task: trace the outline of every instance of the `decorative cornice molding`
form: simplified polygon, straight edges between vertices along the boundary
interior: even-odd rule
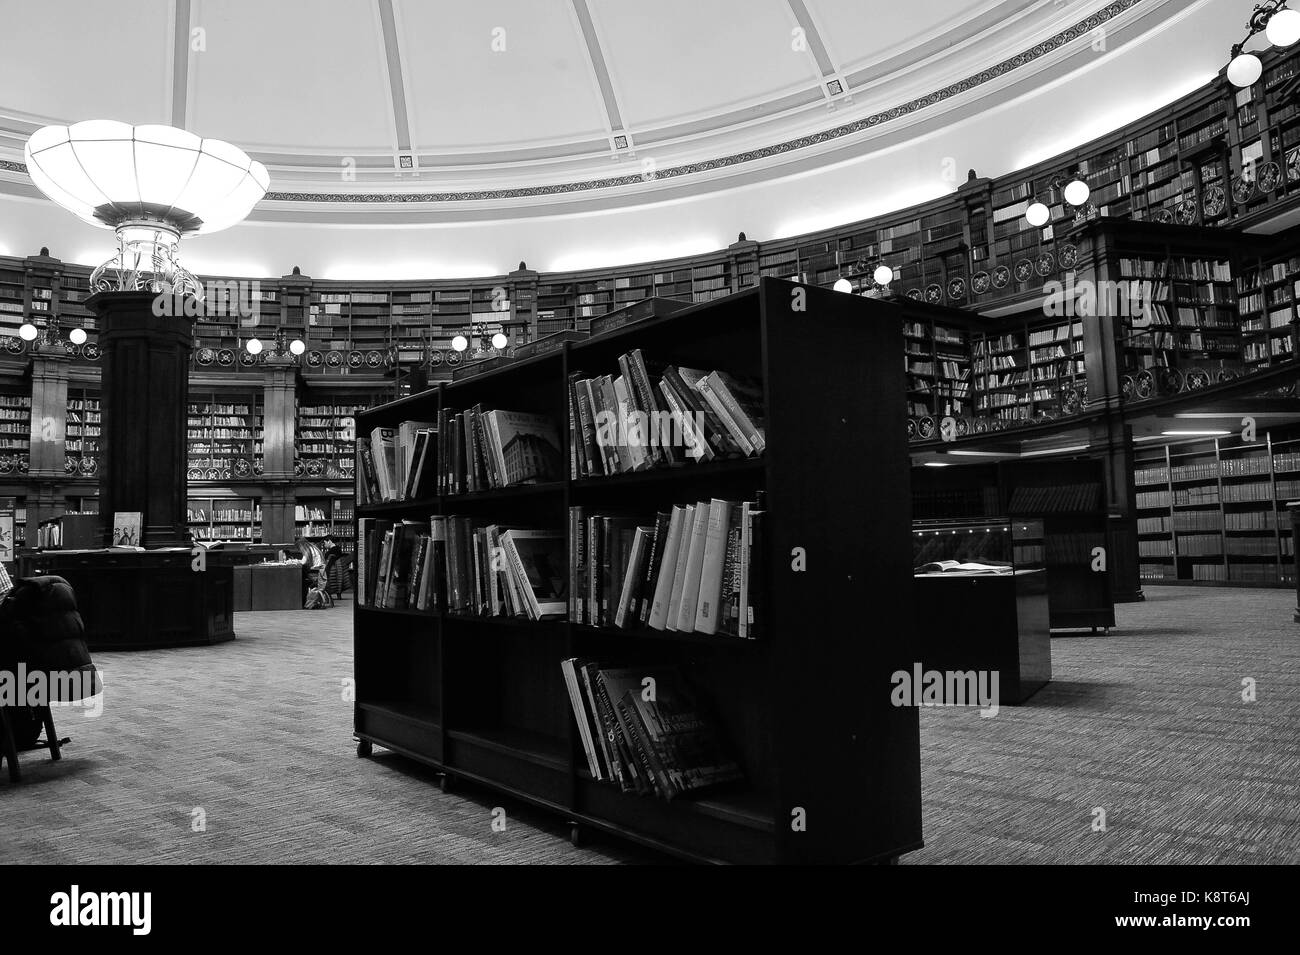
[[[967,92],[1007,74],[1089,34],[1139,4],[1143,0],[1115,0],[1103,9],[1030,48],[991,67],[903,104],[821,132],[800,137],[777,144],[703,161],[656,169],[652,175],[655,180],[688,176],[765,159],[833,141],[901,118]],[[295,192],[267,192],[264,199],[279,202],[356,203],[448,203],[543,197],[629,186],[648,181],[642,175],[634,174],[530,187],[446,192],[399,193]],[[0,170],[26,173],[25,164],[0,160]]]

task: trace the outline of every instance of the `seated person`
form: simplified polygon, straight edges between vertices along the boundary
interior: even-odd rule
[[[318,570],[312,573],[310,586],[304,604],[304,609],[321,609],[335,606],[333,599],[329,593],[326,584],[326,578],[323,570]]]

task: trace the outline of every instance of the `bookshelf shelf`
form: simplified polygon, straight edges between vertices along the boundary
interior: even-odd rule
[[[583,625],[570,625],[574,636],[578,638],[592,638],[597,640],[632,641],[668,641],[735,649],[751,650],[762,645],[760,641],[730,636],[640,628],[624,629]]]
[[[680,484],[688,486],[698,482],[752,477],[763,474],[764,462],[761,457],[696,464],[687,464],[674,468],[649,469],[645,471],[583,479],[571,482],[573,492],[616,490],[626,487]]]
[[[904,613],[910,575],[906,438],[886,422],[904,417],[902,371],[895,362],[902,345],[898,306],[805,286],[807,313],[791,310],[795,285],[766,278],[757,287],[602,335],[538,361],[522,361],[360,414],[357,427],[362,436],[409,421],[438,421],[444,409],[489,408],[545,413],[559,424],[567,419],[570,374],[598,374],[631,348],[664,362],[729,369],[762,382],[768,440],[762,457],[555,482],[542,485],[358,507],[358,549],[377,521],[457,515],[472,501],[475,524],[564,529],[570,508],[583,502],[652,514],[670,504],[721,493],[765,491],[764,547],[757,558],[764,581],[766,623],[760,640],[636,628],[611,629],[564,621],[369,608],[364,594],[354,616],[357,699],[354,724],[362,755],[378,744],[431,765],[448,776],[478,781],[573,820],[697,862],[883,862],[921,845],[917,711],[892,706],[888,693],[864,696],[859,690],[864,673],[886,679],[910,657],[905,627],[878,640],[862,641],[842,593],[845,574],[862,583],[859,597]],[[681,673],[705,702],[745,779],[668,802],[592,779],[560,663],[574,657],[630,667],[665,665]],[[839,527],[845,514],[864,511],[875,530],[871,548],[863,548]],[[837,823],[823,830],[796,831],[789,823],[793,806]],[[809,316],[848,347],[829,352],[805,333]],[[817,555],[815,569],[792,574],[788,554],[795,545]],[[860,457],[861,468],[830,467]]]
[[[442,496],[445,506],[453,509],[459,506],[470,506],[480,503],[489,503],[506,499],[544,497],[563,494],[565,490],[565,482],[545,482],[543,483],[504,487],[483,491]]]

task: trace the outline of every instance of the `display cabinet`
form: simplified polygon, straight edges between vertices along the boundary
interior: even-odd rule
[[[1047,573],[1041,521],[987,520],[913,523],[913,595],[917,664],[925,671],[985,674],[990,686],[996,673],[998,704],[1022,704],[1051,680],[1051,652]]]

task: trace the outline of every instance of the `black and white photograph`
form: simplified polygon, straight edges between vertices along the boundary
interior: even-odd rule
[[[1168,927],[1238,945],[1286,904],[1275,870],[1300,856],[1300,0],[45,0],[0,0],[0,863],[35,868],[5,921],[37,930],[104,929],[103,939],[194,930],[180,901],[222,866],[870,866],[871,906],[948,898],[1006,918],[1006,928],[1149,938]],[[357,910],[455,909],[441,892],[401,901],[410,877],[380,873],[349,892]],[[249,920],[329,883],[304,867],[247,902]],[[998,865],[1001,884],[959,873]]]

